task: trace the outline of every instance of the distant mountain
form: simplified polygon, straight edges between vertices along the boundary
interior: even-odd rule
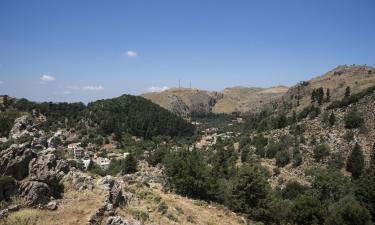
[[[141,96],[148,99],[157,104],[181,116],[185,117],[195,113],[225,113],[255,111],[261,110],[263,105],[279,99],[289,89],[284,86],[278,86],[276,87],[267,88],[245,87],[236,87],[228,88],[220,92],[215,92],[197,89],[181,88],[174,88],[161,92],[155,92],[142,94]]]
[[[330,96],[330,101],[341,100],[348,86],[353,94],[357,93],[375,85],[375,67],[354,65],[348,66],[345,65],[337,67],[321,76],[318,76],[308,81],[303,81],[289,88],[285,86],[277,86],[268,88],[248,87],[243,87],[239,86],[225,89],[220,92],[215,92],[197,89],[181,88],[174,88],[159,92],[146,93],[141,96],[183,117],[188,117],[192,114],[197,113],[228,113],[238,112],[243,113],[250,112],[254,113],[259,112],[266,108],[277,109],[287,111],[293,110],[300,111],[309,106],[311,102],[311,96],[314,90],[322,88],[325,94],[329,88]]]

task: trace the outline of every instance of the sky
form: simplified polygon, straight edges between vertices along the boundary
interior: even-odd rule
[[[227,87],[238,86],[253,86],[266,87],[278,85],[291,85],[324,73],[339,65],[348,64],[365,64],[375,66],[375,21],[375,0],[173,0],[0,0],[0,93],[20,98],[24,97],[36,101],[80,101],[87,102],[99,99],[114,97],[127,93],[137,95],[145,92],[162,90],[172,87],[177,87],[180,79],[181,86],[196,88],[219,91]]]

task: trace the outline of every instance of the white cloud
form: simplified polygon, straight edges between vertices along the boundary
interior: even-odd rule
[[[70,90],[80,90],[81,88],[77,86],[74,86],[71,85],[67,86],[67,89]]]
[[[73,91],[100,91],[104,90],[104,87],[101,85],[91,85],[79,86],[75,86],[71,85],[66,87],[67,90],[63,93],[68,94],[69,94]]]
[[[4,84],[4,82],[2,81],[0,81],[0,84]]]
[[[43,83],[44,82],[52,81],[56,80],[56,78],[50,75],[45,74],[41,76],[40,79]]]
[[[130,58],[134,58],[138,56],[138,53],[134,51],[132,51],[130,50],[126,52],[126,56]]]
[[[94,86],[88,85],[89,86],[84,86],[83,85],[82,90],[87,91],[99,91],[104,90],[104,87],[101,85]]]
[[[149,90],[147,91],[152,92],[161,92],[166,90],[170,88],[166,86],[161,87],[153,86],[147,89]]]

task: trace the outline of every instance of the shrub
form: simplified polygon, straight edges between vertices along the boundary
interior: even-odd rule
[[[355,111],[351,111],[345,115],[344,122],[345,120],[345,128],[350,129],[352,129],[360,127],[362,125],[364,121],[360,114],[357,111],[353,110]]]
[[[328,146],[324,144],[319,144],[321,145],[316,146],[314,150],[314,158],[316,162],[319,162],[326,157],[330,155],[330,150]]]
[[[290,163],[291,157],[289,151],[285,150],[284,150],[282,151],[277,152],[275,157],[276,159],[276,165],[279,167],[283,167]]]

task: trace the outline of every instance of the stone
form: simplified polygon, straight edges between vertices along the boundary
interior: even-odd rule
[[[116,216],[111,216],[110,218],[109,216],[106,222],[106,225],[131,225],[126,221],[121,218],[122,217]]]
[[[51,210],[52,210],[52,211],[57,209],[58,207],[58,203],[56,201],[52,201],[48,203],[45,207],[46,209]]]

